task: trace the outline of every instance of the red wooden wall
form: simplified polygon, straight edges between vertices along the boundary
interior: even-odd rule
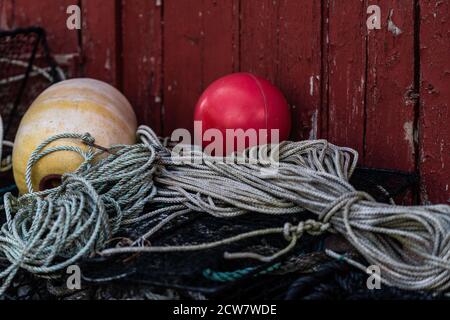
[[[196,100],[204,88],[217,77],[236,71],[249,71],[268,78],[281,88],[291,105],[294,124],[293,139],[324,137],[335,143],[353,147],[360,152],[362,165],[398,169],[421,174],[420,192],[407,198],[428,202],[450,202],[450,40],[450,5],[448,1],[414,0],[122,0],[0,0],[0,27],[7,28],[30,25],[41,25],[47,29],[50,46],[58,62],[64,66],[71,76],[89,76],[105,80],[121,89],[135,107],[140,122],[149,124],[160,133],[167,134],[179,127],[192,128],[192,113]],[[79,32],[66,29],[66,7],[70,4],[80,4],[83,15],[83,27]],[[382,29],[367,31],[367,6],[377,4],[381,9]]]

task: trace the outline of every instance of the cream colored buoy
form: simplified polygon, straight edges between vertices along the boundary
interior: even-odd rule
[[[108,84],[94,79],[81,78],[63,81],[53,85],[40,94],[33,103],[22,119],[14,142],[13,159],[13,165],[14,179],[21,194],[26,193],[25,172],[28,159],[37,146],[50,136],[62,133],[90,133],[95,139],[96,144],[106,147],[116,144],[131,144],[135,142],[135,135],[137,124],[136,117],[128,100],[116,89]],[[76,170],[82,162],[81,156],[74,152],[66,151],[60,151],[48,155],[37,162],[32,171],[32,181],[34,190],[42,190],[47,189],[57,184],[62,174]],[[86,148],[82,143],[74,140],[64,139],[51,143],[48,147],[60,145],[75,145]]]

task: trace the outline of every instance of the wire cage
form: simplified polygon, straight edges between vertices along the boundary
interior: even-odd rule
[[[289,254],[267,263],[250,260],[224,260],[223,252],[251,251],[266,255],[274,253],[286,246],[285,238],[278,236],[269,236],[235,243],[213,249],[186,253],[128,254],[111,257],[86,256],[78,265],[82,271],[82,289],[77,291],[68,290],[65,283],[67,275],[60,273],[49,279],[39,278],[28,273],[21,271],[2,299],[197,299],[314,299],[337,298],[346,299],[377,298],[428,299],[436,297],[422,291],[413,293],[386,287],[373,291],[367,289],[365,274],[339,261],[334,261],[323,252],[329,242],[341,243],[343,252],[357,259],[356,254],[344,242],[329,235],[313,236],[305,235]],[[44,30],[40,28],[29,28],[10,31],[0,31],[0,104],[5,123],[5,137],[11,139],[15,134],[12,130],[37,94],[51,84],[63,79],[64,75],[59,71],[49,53]],[[312,217],[309,212],[288,216],[247,215],[230,219],[217,219],[206,214],[196,213],[173,220],[151,239],[153,245],[180,245],[210,242],[232,235],[267,227],[280,226],[287,222],[294,224]],[[417,176],[397,171],[357,168],[350,182],[358,189],[369,193],[379,202],[391,202],[395,198],[416,189]],[[109,245],[114,246],[128,243],[158,223],[158,218],[126,227]],[[2,193],[14,190],[11,176],[1,179]],[[7,266],[7,261],[0,257],[0,268]],[[0,215],[0,222],[4,223],[4,217]]]
[[[64,79],[64,75],[57,67],[50,54],[46,39],[46,34],[44,29],[37,27],[30,27],[11,30],[0,30],[0,104],[1,118],[3,121],[3,139],[13,141],[18,123],[30,104],[37,95],[50,85]],[[0,190],[0,196],[6,192],[15,191],[11,172],[1,173]],[[5,148],[2,158],[9,157],[11,150]]]
[[[366,286],[367,275],[349,266],[344,262],[332,260],[323,251],[329,242],[344,242],[332,235],[311,236],[305,235],[292,252],[274,261],[265,263],[248,259],[230,260],[224,259],[224,252],[252,251],[262,254],[271,254],[286,246],[285,238],[278,236],[269,236],[239,242],[209,250],[179,253],[127,254],[110,257],[90,256],[77,263],[82,272],[82,289],[78,291],[67,290],[66,275],[53,279],[41,279],[22,272],[5,296],[9,299],[216,299],[224,300],[233,299],[362,299],[373,298],[430,299],[436,296],[423,292],[408,292],[383,286],[382,290],[368,290]],[[306,211],[302,214],[289,216],[246,215],[230,219],[217,219],[201,212],[175,219],[151,238],[151,245],[181,245],[215,241],[224,237],[265,227],[281,226],[287,221],[294,223],[314,217]],[[417,180],[415,176],[400,172],[358,168],[352,179],[352,184],[371,194],[380,202],[389,202],[393,198],[415,188]],[[159,222],[163,217],[128,226],[108,245],[115,246],[129,243]],[[358,258],[356,253],[344,244],[342,253]]]

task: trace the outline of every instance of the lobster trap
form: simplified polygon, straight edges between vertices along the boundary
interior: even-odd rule
[[[343,299],[392,298],[430,299],[435,296],[422,292],[408,292],[384,286],[381,290],[369,290],[366,286],[366,275],[343,262],[330,259],[323,250],[330,246],[344,254],[360,260],[356,253],[339,237],[324,234],[319,236],[304,235],[293,251],[271,262],[261,262],[249,259],[224,259],[224,252],[235,252],[250,251],[269,256],[286,246],[286,240],[278,235],[249,239],[211,249],[191,252],[139,254],[123,254],[110,257],[92,256],[77,263],[82,273],[82,289],[76,292],[66,288],[66,275],[62,274],[60,279],[42,279],[22,272],[5,296],[10,299],[218,299],[316,299],[339,298]],[[218,219],[202,213],[195,213],[174,219],[150,239],[152,245],[181,245],[211,242],[230,236],[266,227],[281,226],[287,222],[294,224],[313,217],[311,213],[305,212],[299,215],[279,216],[250,214],[230,219]],[[415,189],[417,180],[414,175],[393,171],[357,168],[351,181],[354,186],[373,195],[379,202],[388,202]],[[127,245],[160,222],[164,216],[131,225],[123,230],[110,242],[109,247]]]
[[[13,141],[15,135],[15,131],[21,118],[31,103],[37,96],[41,92],[50,85],[64,79],[64,75],[57,66],[51,57],[47,43],[45,30],[38,27],[31,27],[5,31],[0,29],[0,103],[1,117],[3,121],[3,139]],[[0,193],[4,193],[10,191],[15,191],[15,187],[12,182],[12,174],[10,172],[1,174]],[[7,157],[11,151],[5,148],[3,156]]]
[[[12,130],[17,124],[20,119],[33,99],[48,86],[63,79],[64,75],[58,69],[50,55],[47,43],[45,30],[37,27],[31,27],[31,28],[17,29],[9,31],[0,31],[0,104],[5,125],[5,138],[9,139],[13,139],[15,134]]]
[[[126,254],[110,257],[90,256],[78,262],[82,275],[82,290],[72,291],[66,287],[66,273],[50,279],[39,278],[22,271],[3,297],[7,299],[215,299],[312,299],[335,298],[351,299],[372,298],[434,298],[431,294],[419,292],[413,293],[386,287],[378,291],[369,291],[365,285],[366,275],[341,261],[335,261],[326,255],[324,249],[331,245],[341,253],[358,260],[357,255],[342,238],[331,235],[311,236],[306,234],[290,253],[270,262],[263,262],[247,259],[232,260],[224,258],[224,252],[240,252],[249,251],[264,255],[271,255],[286,246],[286,240],[278,234],[239,242],[207,250],[177,253]],[[0,31],[0,103],[5,121],[5,136],[10,139],[16,134],[12,131],[32,100],[49,85],[64,78],[49,55],[44,30],[37,27],[12,31]],[[258,229],[276,226],[282,227],[284,223],[298,224],[302,220],[313,218],[312,214],[305,212],[299,215],[277,216],[250,214],[230,219],[218,219],[198,212],[174,219],[151,238],[151,244],[156,246],[196,244],[216,241],[224,238]],[[368,192],[379,202],[389,202],[415,193],[417,179],[415,175],[395,171],[358,168],[350,181],[356,189]],[[132,225],[124,229],[109,243],[110,247],[127,245],[166,217],[162,216]],[[13,191],[12,176],[2,180],[2,193]],[[0,267],[4,268],[8,264],[0,257]],[[0,222],[4,223],[4,217],[0,215]]]

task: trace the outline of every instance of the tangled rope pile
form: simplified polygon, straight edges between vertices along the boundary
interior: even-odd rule
[[[0,290],[0,294],[4,292],[11,282],[20,267],[39,275],[47,275],[67,267],[82,257],[101,249],[123,223],[125,219],[136,218],[142,211],[145,203],[149,202],[157,192],[152,180],[152,175],[155,169],[152,165],[156,155],[153,148],[145,145],[119,147],[115,156],[100,161],[92,166],[92,160],[100,154],[90,147],[86,150],[71,146],[61,146],[44,149],[50,143],[58,139],[80,139],[89,145],[94,141],[89,135],[69,134],[56,135],[42,144],[32,154],[26,171],[27,183],[30,192],[16,199],[10,193],[4,196],[4,208],[7,220],[0,230],[0,250],[10,262],[10,266],[0,273],[0,279],[5,278]],[[33,192],[31,181],[32,165],[49,153],[67,150],[79,153],[86,160],[76,173],[65,175],[61,187],[42,192]]]
[[[219,161],[192,148],[176,156],[148,127],[140,127],[137,133],[142,143],[130,146],[117,146],[110,150],[111,155],[95,164],[91,161],[99,154],[90,147],[87,151],[74,147],[44,148],[53,141],[66,138],[81,139],[88,145],[93,145],[93,138],[87,135],[59,135],[43,143],[31,156],[26,176],[31,177],[33,164],[48,153],[63,150],[70,150],[80,153],[86,160],[76,173],[64,175],[62,186],[45,192],[33,192],[18,198],[5,195],[5,209],[7,220],[0,233],[0,251],[12,264],[0,274],[0,278],[5,278],[0,294],[8,287],[18,269],[22,268],[40,275],[48,275],[73,263],[79,258],[98,251],[104,255],[131,252],[160,252],[202,250],[219,246],[247,238],[272,234],[282,234],[289,242],[288,246],[272,256],[266,257],[250,252],[225,254],[226,258],[252,258],[269,261],[289,251],[303,233],[319,234],[327,230],[340,233],[372,264],[380,266],[381,280],[386,284],[405,289],[446,290],[450,285],[450,207],[445,205],[425,206],[399,206],[376,203],[370,195],[355,190],[348,181],[357,163],[357,153],[351,149],[334,146],[325,140],[292,142],[283,142],[278,146],[279,162],[276,171],[267,170],[268,163]],[[204,212],[219,218],[229,218],[244,214],[300,214],[304,209],[317,214],[318,220],[301,221],[297,226],[288,225],[252,231],[215,242],[178,246],[148,246],[145,241],[171,220],[194,211]],[[134,242],[131,246],[105,249],[109,238],[122,226],[164,214],[164,219]],[[249,149],[233,158],[246,159],[269,145]],[[157,209],[142,215],[145,203],[154,204]],[[348,260],[354,265],[365,270],[361,264]],[[27,180],[31,191],[31,180]]]

